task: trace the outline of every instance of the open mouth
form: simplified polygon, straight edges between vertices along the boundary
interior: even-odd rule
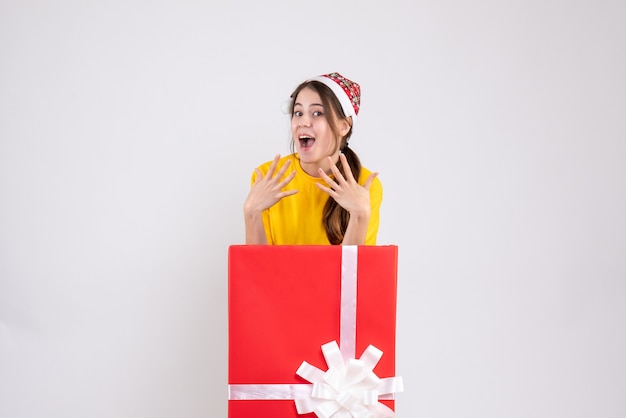
[[[308,148],[310,147],[314,144],[315,140],[316,139],[310,136],[308,136],[304,135],[299,137],[300,146],[303,148]]]

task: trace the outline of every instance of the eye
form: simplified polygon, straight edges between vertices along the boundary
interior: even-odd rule
[[[302,111],[297,110],[299,111],[294,111],[293,115],[296,116],[302,116]]]
[[[325,114],[321,111],[317,111],[313,112],[313,114],[315,117],[319,117],[324,115]]]

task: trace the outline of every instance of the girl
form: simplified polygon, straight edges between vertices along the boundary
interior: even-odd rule
[[[360,86],[337,73],[330,73],[307,80],[299,85],[291,95],[290,111],[291,115],[292,153],[284,158],[277,154],[274,159],[258,167],[253,174],[251,188],[244,205],[246,244],[305,245],[375,245],[379,222],[379,210],[382,199],[382,185],[376,174],[362,167],[359,158],[348,145],[360,106]]]

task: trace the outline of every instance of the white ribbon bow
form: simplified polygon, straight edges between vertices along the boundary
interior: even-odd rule
[[[403,391],[402,377],[380,378],[372,371],[382,356],[383,352],[372,345],[367,346],[360,359],[349,359],[345,363],[336,341],[332,341],[321,346],[328,368],[326,372],[304,361],[295,373],[313,384],[311,394],[305,397],[299,397],[295,399],[297,414],[314,413],[321,418],[372,418],[395,417],[394,411],[378,401],[381,396]]]

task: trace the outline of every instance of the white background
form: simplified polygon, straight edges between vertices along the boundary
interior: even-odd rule
[[[399,245],[398,370],[407,386],[397,403],[398,416],[415,418],[626,417],[626,40],[626,3],[620,0],[540,1],[270,1],[58,1],[0,0],[0,417],[226,417],[227,347],[227,245],[243,243],[242,207],[254,166],[288,150],[288,120],[279,110],[282,102],[302,79],[336,70],[362,84],[362,108],[352,144],[366,167],[379,172],[385,190],[379,244]]]

